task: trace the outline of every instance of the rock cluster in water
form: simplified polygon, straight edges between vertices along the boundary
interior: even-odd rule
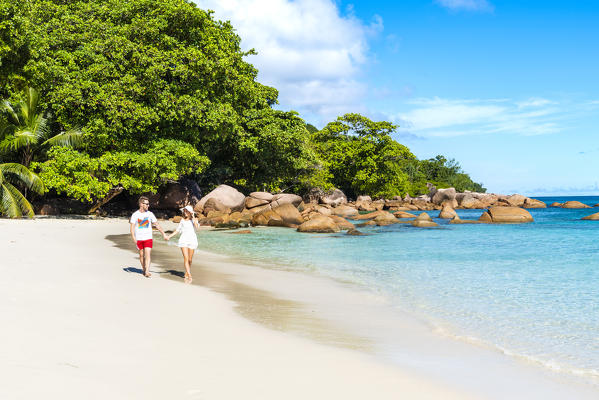
[[[224,229],[254,226],[277,226],[294,228],[301,232],[328,232],[349,231],[361,226],[381,226],[402,223],[418,227],[433,227],[437,225],[427,213],[416,215],[423,212],[438,211],[437,218],[450,220],[450,224],[485,223],[517,223],[533,221],[532,217],[526,209],[548,207],[544,202],[517,194],[509,195],[469,192],[458,193],[454,188],[438,189],[429,184],[429,194],[412,198],[408,194],[404,197],[397,196],[391,199],[373,199],[367,195],[358,196],[355,201],[349,201],[341,190],[335,189],[325,192],[315,187],[302,197],[296,194],[284,193],[252,192],[247,196],[230,186],[222,184],[203,197],[195,182],[184,181],[180,183],[171,183],[159,194],[149,196],[152,209],[158,217],[167,217],[179,212],[179,208],[192,204],[202,224]],[[460,220],[455,209],[478,209],[485,210],[478,220]],[[563,203],[552,203],[551,207],[576,208],[591,208],[575,200]],[[53,203],[41,207],[42,214],[58,214],[60,210]],[[123,215],[128,214],[136,199],[131,197],[129,206],[125,206]],[[599,216],[593,214],[583,219],[599,220]],[[174,217],[175,222],[181,217]]]
[[[194,209],[201,218],[201,224],[213,226],[217,228],[232,228],[252,226],[274,226],[294,228],[300,232],[323,233],[331,233],[346,231],[353,235],[360,234],[354,229],[361,226],[384,226],[392,224],[406,223],[419,228],[425,228],[438,226],[426,211],[439,210],[438,218],[450,219],[452,224],[469,223],[516,223],[529,222],[533,220],[526,208],[537,208],[546,207],[545,203],[517,194],[507,196],[503,195],[470,192],[458,193],[454,188],[437,189],[432,186],[429,194],[413,198],[409,196],[374,200],[368,196],[360,196],[354,201],[349,201],[342,191],[336,189],[326,192],[315,189],[303,197],[293,194],[273,194],[266,192],[254,192],[246,196],[230,186],[221,185],[195,203]],[[487,209],[477,221],[460,219],[454,209]]]

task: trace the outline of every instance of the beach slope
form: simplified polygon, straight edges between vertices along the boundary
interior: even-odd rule
[[[385,364],[359,352],[327,346],[266,328],[242,317],[234,311],[234,304],[222,295],[200,286],[183,284],[177,280],[163,278],[168,272],[154,266],[152,278],[146,279],[139,272],[139,263],[133,251],[117,248],[107,236],[128,233],[128,222],[123,219],[86,220],[60,219],[37,219],[33,220],[0,220],[0,313],[3,323],[0,333],[0,374],[4,383],[0,386],[0,398],[23,399],[43,398],[132,399],[329,399],[333,398],[356,399],[432,399],[469,398],[466,394],[411,372]]]

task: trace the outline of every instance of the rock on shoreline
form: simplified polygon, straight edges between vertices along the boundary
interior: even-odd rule
[[[303,198],[297,194],[287,193],[252,192],[247,196],[230,186],[221,185],[202,197],[198,197],[199,189],[187,182],[168,184],[165,193],[152,196],[152,208],[158,217],[166,217],[180,214],[179,208],[189,204],[194,207],[201,224],[222,228],[235,228],[261,225],[295,228],[302,232],[327,232],[354,229],[354,224],[348,220],[369,221],[364,224],[381,226],[399,223],[411,223],[415,226],[437,226],[431,219],[417,218],[414,212],[439,210],[438,218],[449,219],[453,223],[475,223],[475,221],[461,221],[457,215],[455,209],[477,209],[486,210],[477,223],[516,222],[527,222],[533,219],[525,209],[530,208],[543,208],[547,206],[544,202],[517,194],[507,195],[470,192],[456,192],[455,188],[436,189],[433,185],[429,185],[430,193],[413,198],[407,194],[405,197],[397,196],[391,199],[373,199],[365,195],[360,196],[354,201],[349,201],[341,190],[335,189],[325,192],[317,188],[310,190]],[[56,215],[60,213],[59,207],[52,203],[47,203],[38,208],[43,215]],[[588,208],[589,206],[576,202],[551,205],[567,208]]]

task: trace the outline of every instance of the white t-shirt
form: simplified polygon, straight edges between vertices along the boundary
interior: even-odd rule
[[[149,211],[143,213],[138,210],[131,215],[130,223],[135,225],[135,237],[137,241],[152,239],[152,224],[157,222],[155,215]]]
[[[185,244],[195,244],[197,247],[197,238],[195,228],[191,219],[185,220],[187,219],[182,219],[177,227],[176,231],[181,233],[179,240],[179,245],[181,246]],[[188,246],[182,246],[185,247],[190,247]]]

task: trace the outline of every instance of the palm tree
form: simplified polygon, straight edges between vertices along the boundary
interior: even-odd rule
[[[35,153],[54,145],[63,146],[77,145],[81,142],[82,134],[80,130],[76,128],[51,136],[50,125],[45,113],[39,111],[39,92],[33,88],[25,88],[25,99],[16,104],[11,104],[7,99],[0,104],[0,110],[4,117],[0,124],[0,135],[3,139],[0,143],[0,153],[6,154],[11,153],[21,153],[21,163],[28,168],[32,161]]]
[[[33,208],[22,193],[13,184],[19,184],[37,193],[43,193],[46,187],[38,176],[23,165],[16,163],[0,163],[0,215],[4,215],[13,218],[18,218],[26,215],[31,218],[34,216]]]

